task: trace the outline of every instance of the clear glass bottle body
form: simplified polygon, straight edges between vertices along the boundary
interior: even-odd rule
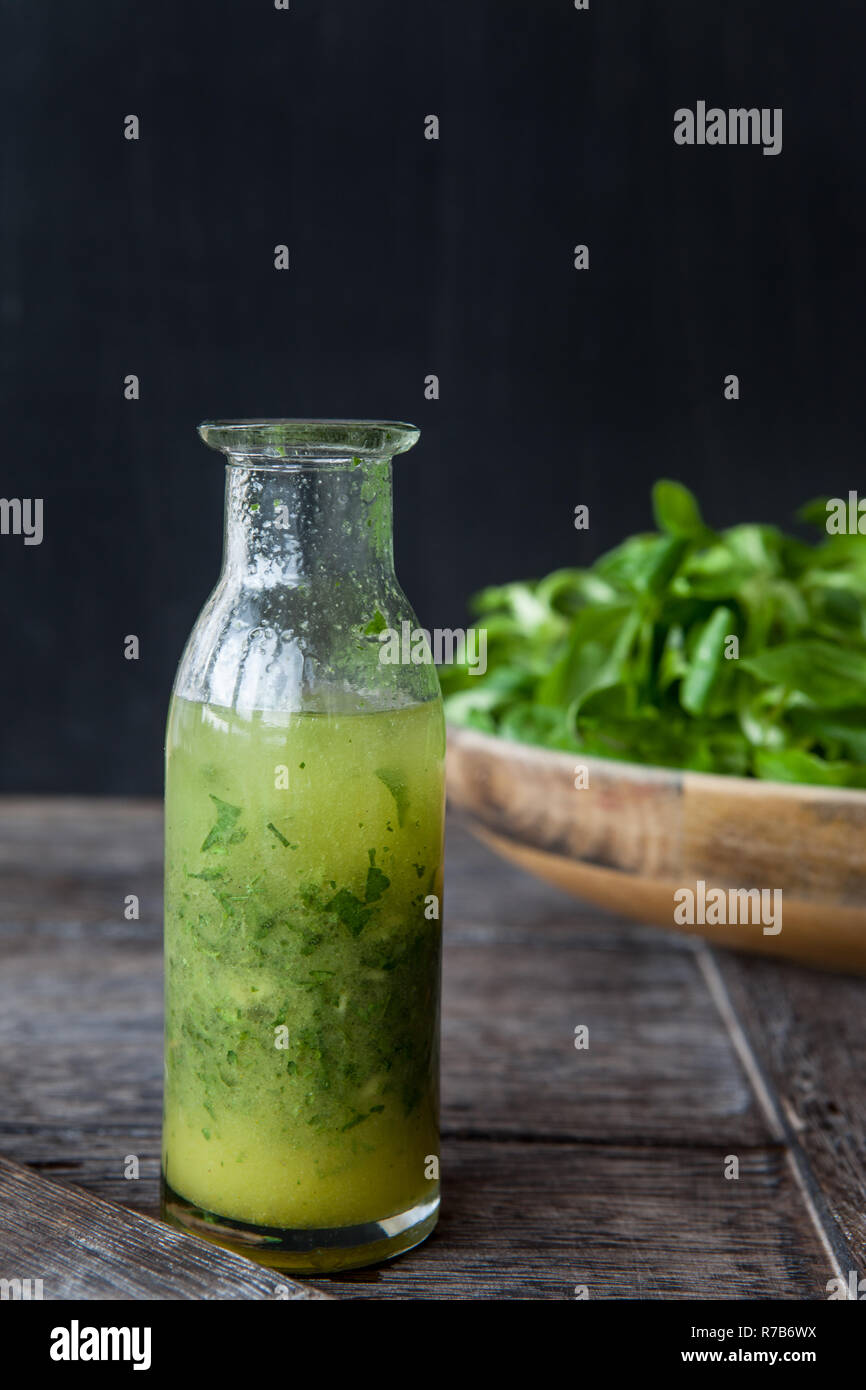
[[[221,576],[188,641],[172,695],[166,746],[166,1077],[163,1168],[165,1217],[268,1263],[301,1272],[357,1267],[409,1249],[432,1230],[438,1210],[438,1062],[445,728],[433,665],[382,661],[380,630],[418,624],[393,572],[389,457],[415,442],[411,427],[350,422],[222,422],[201,428],[206,441],[227,454],[225,554]]]

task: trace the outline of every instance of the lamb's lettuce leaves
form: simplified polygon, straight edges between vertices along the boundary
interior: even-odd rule
[[[866,787],[866,535],[826,533],[827,500],[818,498],[801,509],[799,519],[820,527],[821,539],[813,545],[768,525],[747,523],[716,532],[706,525],[694,496],[681,483],[661,479],[653,489],[653,511],[658,531],[631,536],[587,568],[560,568],[539,581],[522,581],[488,587],[473,599],[473,610],[487,634],[487,671],[475,675],[465,663],[440,671],[449,721],[522,742],[643,763],[831,786]]]

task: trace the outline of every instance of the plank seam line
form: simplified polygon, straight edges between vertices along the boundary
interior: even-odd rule
[[[653,1137],[642,1134],[627,1134],[612,1136],[563,1135],[520,1131],[505,1131],[497,1132],[469,1127],[443,1126],[440,1132],[443,1139],[458,1142],[534,1144],[608,1150],[643,1150],[650,1149],[661,1152],[679,1153],[688,1152],[718,1154],[719,1140],[691,1140],[687,1138]],[[788,1143],[783,1139],[774,1139],[770,1141],[739,1143],[741,1152],[756,1154],[788,1152]]]
[[[769,1125],[786,1148],[788,1163],[800,1192],[807,1212],[835,1276],[848,1291],[848,1278],[843,1269],[843,1259],[852,1270],[857,1265],[838,1224],[827,1206],[826,1198],[812,1171],[807,1155],[787,1119],[777,1093],[767,1078],[738,1015],[714,954],[702,943],[696,951],[699,967],[707,987],[723,1021],[756,1099]]]

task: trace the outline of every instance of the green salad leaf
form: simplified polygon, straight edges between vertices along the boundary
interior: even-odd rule
[[[866,535],[826,533],[827,499],[809,501],[797,516],[822,531],[812,545],[768,525],[748,523],[715,532],[704,521],[694,495],[678,481],[660,480],[653,489],[652,504],[658,531],[631,536],[587,568],[559,569],[542,579],[492,586],[474,596],[472,609],[487,636],[487,669],[478,675],[464,662],[440,670],[448,721],[521,742],[635,762],[793,782],[853,787],[866,787]]]

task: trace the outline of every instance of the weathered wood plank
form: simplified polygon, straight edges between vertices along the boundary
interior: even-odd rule
[[[822,1299],[833,1273],[814,1231],[802,1221],[800,1199],[782,1149],[751,1150],[742,1153],[738,1181],[723,1178],[723,1154],[677,1149],[505,1142],[446,1141],[443,1152],[444,1208],[438,1229],[426,1245],[379,1269],[330,1278],[327,1287],[346,1296],[436,1299],[573,1299],[576,1286],[585,1285],[590,1299]]]
[[[266,1299],[310,1300],[331,1297],[325,1293],[144,1216],[109,1203],[75,1187],[59,1185],[0,1156],[0,1279],[41,1279],[44,1300],[80,1299],[103,1300],[181,1299],[185,1300]]]
[[[158,1219],[160,1211],[159,1191],[161,1148],[159,1116],[155,1115],[147,1131],[125,1127],[118,1131],[90,1127],[75,1129],[40,1127],[20,1128],[11,1124],[0,1125],[0,1153],[57,1182],[74,1184],[106,1200]],[[130,1153],[138,1159],[138,1177],[125,1177],[124,1160]]]
[[[820,1297],[829,1274],[823,1246],[787,1161],[785,1143],[760,1106],[703,976],[694,942],[611,918],[500,862],[452,822],[446,883],[446,955],[443,1030],[444,1215],[435,1239],[386,1268],[328,1281],[328,1288],[354,1296],[571,1298],[574,1284],[592,1279],[592,1297]],[[140,1212],[157,1211],[161,1070],[161,814],[154,803],[0,802],[0,1039],[7,1065],[0,1122],[0,1151]],[[862,1008],[824,976],[825,1014],[831,1017],[835,996],[847,1011],[851,1055],[860,1066],[866,1028]],[[843,1164],[837,1175],[839,1213],[864,1207],[854,1173]],[[751,961],[758,999],[769,989],[757,967],[785,978],[806,971]],[[852,1165],[859,1161],[866,1116],[852,1108]],[[719,1173],[728,1152],[740,1157],[740,1181],[726,1183]],[[142,920],[123,920],[123,896],[140,895]],[[574,1050],[574,1027],[584,1022],[590,1028],[590,1049]],[[123,1178],[126,1155],[140,1158],[140,1179]],[[828,1108],[841,1074],[827,1066]],[[794,1007],[789,1029],[802,1026]]]
[[[447,891],[457,910],[446,924],[445,1003],[443,1018],[443,1126],[454,1132],[656,1141],[716,1142],[725,1124],[741,1143],[765,1143],[770,1136],[701,977],[693,951],[671,936],[672,945],[632,926],[585,929],[571,899],[506,866],[492,895],[489,867],[458,837],[456,860],[475,859],[477,869]],[[121,1124],[158,1126],[161,1085],[161,949],[156,924],[126,923],[109,932],[90,925],[86,942],[75,932],[49,937],[51,970],[45,970],[48,926],[10,938],[5,979],[12,995],[0,1028],[0,1038],[27,1056],[9,1073],[7,1097],[19,1125],[78,1125],[110,1115],[121,1144]],[[574,1049],[574,1028],[585,1023],[589,1029],[589,1049]],[[496,920],[501,897],[522,926]]]
[[[481,1134],[697,1144],[714,1144],[736,1136],[739,1143],[760,1144],[772,1139],[721,1021],[709,1002],[693,956],[644,944],[616,952],[595,949],[573,930],[566,940],[541,931],[532,943],[481,938],[478,943],[452,942],[446,951],[443,1035],[444,1127]],[[588,1027],[588,1047],[575,1049],[575,1026]]]
[[[773,1140],[702,978],[692,943],[612,919],[497,860],[456,825],[451,825],[446,886],[446,937],[443,1025],[444,1128],[482,1133],[693,1144],[721,1142],[726,1133],[741,1142],[759,1144]],[[580,1024],[589,1027],[589,1048],[576,1051],[574,1029]]]
[[[753,961],[727,953],[714,953],[717,966],[726,985],[738,1019],[754,1051],[773,1097],[777,1099],[783,1123],[806,1157],[836,1223],[847,1242],[861,1276],[866,1275],[866,997],[866,981],[846,976],[828,977],[795,966],[783,967],[770,961]]]

